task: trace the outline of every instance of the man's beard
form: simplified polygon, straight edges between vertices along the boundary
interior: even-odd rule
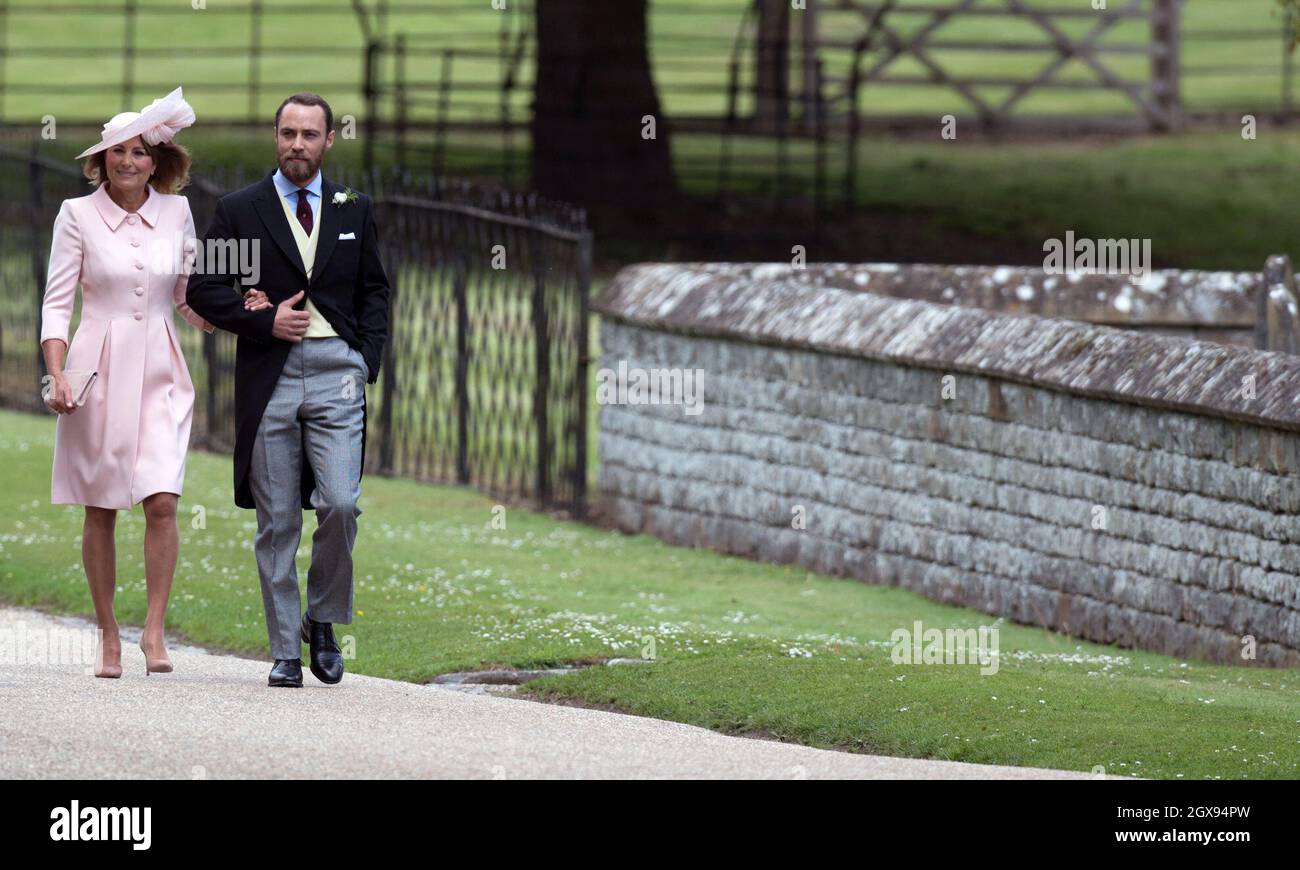
[[[310,157],[298,158],[284,157],[281,163],[281,172],[291,180],[297,182],[304,182],[310,180],[316,173],[320,164],[312,162]]]

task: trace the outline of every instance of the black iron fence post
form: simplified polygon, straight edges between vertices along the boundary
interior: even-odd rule
[[[577,261],[577,285],[579,310],[577,368],[576,374],[577,424],[575,455],[575,467],[572,471],[574,494],[574,516],[579,519],[586,519],[586,495],[588,460],[588,426],[590,342],[589,325],[590,317],[589,304],[592,262],[593,237],[590,231],[583,231],[578,244]]]
[[[392,340],[385,343],[382,356],[381,394],[380,435],[380,469],[385,474],[394,474],[394,428],[393,419],[396,388],[395,360]],[[390,308],[390,318],[398,309],[400,304],[398,286],[394,284],[391,295]]]
[[[455,405],[456,409],[456,480],[462,484],[470,482],[470,471],[468,455],[469,447],[469,420],[471,411],[468,381],[469,355],[469,336],[470,326],[467,289],[468,273],[464,252],[459,249],[453,256],[453,289],[456,323]]]
[[[533,274],[532,319],[535,354],[534,420],[536,429],[536,498],[545,507],[549,507],[552,500],[550,466],[551,455],[549,425],[550,364],[550,333],[546,307],[547,295],[545,244],[540,232],[535,226],[530,226],[528,232],[530,255]]]
[[[401,289],[404,258],[394,256],[388,256],[390,281],[389,322],[389,338],[383,346],[380,381],[381,403],[380,424],[380,469],[385,474],[393,474],[395,468],[394,455],[394,405],[397,395],[398,377],[396,371],[395,335],[403,302]],[[394,181],[393,190],[386,190],[379,173],[371,171],[366,174],[366,183],[373,197],[387,199],[400,189]],[[391,239],[386,246],[387,252],[396,251],[402,246],[402,239]]]
[[[217,400],[219,384],[219,374],[218,369],[220,362],[218,355],[217,333],[204,333],[202,339],[207,381],[207,387],[205,399],[205,417],[203,430],[201,434],[201,442],[205,448],[212,449],[215,442],[216,421],[218,417],[217,408]]]
[[[37,311],[42,311],[46,281],[45,270],[45,261],[42,255],[42,238],[41,217],[43,202],[43,168],[40,160],[37,143],[33,142],[28,165],[30,180],[30,245],[31,263]],[[41,342],[36,342],[37,373],[42,376],[46,373]],[[38,318],[38,332],[43,325]]]

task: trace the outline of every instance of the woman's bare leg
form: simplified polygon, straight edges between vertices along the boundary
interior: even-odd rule
[[[166,611],[178,556],[179,538],[176,516],[178,497],[174,493],[159,492],[145,498],[143,503],[146,522],[144,545],[147,591],[147,613],[141,642],[148,658],[166,659],[164,635]]]
[[[114,610],[115,580],[115,536],[116,510],[87,506],[85,510],[82,550],[83,563],[93,603],[97,625],[102,633],[99,651],[101,657],[96,667],[100,672],[120,674],[121,644]]]

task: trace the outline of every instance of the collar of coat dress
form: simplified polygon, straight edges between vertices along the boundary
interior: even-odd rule
[[[102,182],[95,192],[91,195],[91,199],[100,215],[108,226],[115,232],[129,213],[116,204],[107,192],[108,182]],[[147,199],[137,212],[150,227],[156,226],[161,206],[161,196],[146,183]]]

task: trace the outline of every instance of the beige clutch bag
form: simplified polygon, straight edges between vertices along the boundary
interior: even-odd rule
[[[76,406],[80,406],[84,404],[97,377],[97,370],[64,370],[63,374],[71,389]],[[48,406],[49,396],[53,388],[53,379],[50,379],[42,389],[42,398]]]

